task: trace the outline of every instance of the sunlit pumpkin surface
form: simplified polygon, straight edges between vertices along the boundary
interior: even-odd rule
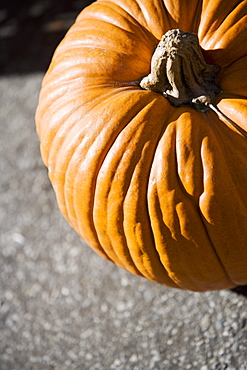
[[[211,111],[199,112],[186,105],[175,109],[162,94],[141,89],[135,82],[149,73],[152,55],[160,39],[167,30],[176,28],[197,34],[206,61],[221,68],[216,80],[222,91],[214,104],[242,129],[247,130],[247,1],[202,0],[119,0],[109,1],[99,0],[83,10],[57,49],[43,83],[36,118],[38,134],[40,138],[42,156],[54,188],[61,211],[70,224],[95,251],[120,267],[155,282],[176,288],[200,291],[230,288],[234,286],[247,284],[247,139],[231,126],[218,118],[217,114]]]

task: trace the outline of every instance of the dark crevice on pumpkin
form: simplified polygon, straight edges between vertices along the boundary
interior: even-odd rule
[[[233,121],[224,115],[214,104],[210,103],[209,102],[208,106],[211,110],[215,112],[220,119],[228,124],[233,127],[246,138],[247,138],[247,133],[239,126]]]

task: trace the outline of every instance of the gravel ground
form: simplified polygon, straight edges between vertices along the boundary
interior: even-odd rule
[[[14,74],[14,63],[6,69],[12,73],[0,76],[0,265],[0,370],[75,370],[103,370],[190,369],[211,370],[216,369],[247,370],[247,303],[244,288],[233,291],[227,290],[218,292],[196,293],[169,289],[131,275],[97,256],[71,229],[58,210],[54,194],[48,179],[46,170],[40,158],[39,143],[35,130],[34,117],[43,71]]]

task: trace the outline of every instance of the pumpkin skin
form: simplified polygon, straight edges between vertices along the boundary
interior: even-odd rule
[[[211,111],[199,112],[189,106],[173,107],[161,94],[141,89],[135,82],[149,73],[152,54],[163,34],[170,29],[176,28],[197,34],[207,63],[217,64],[221,68],[216,80],[222,91],[215,104],[228,117],[247,132],[247,1],[197,0],[186,1],[182,0],[117,0],[111,1],[99,0],[83,10],[57,49],[43,81],[36,117],[37,130],[41,143],[42,158],[49,171],[49,176],[55,191],[61,212],[78,234],[100,255],[118,266],[147,279],[170,287],[198,291],[219,290],[247,284],[247,139]]]

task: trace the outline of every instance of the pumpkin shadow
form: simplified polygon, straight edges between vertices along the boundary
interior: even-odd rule
[[[230,289],[230,291],[239,295],[241,295],[247,297],[247,285],[243,285],[245,286],[238,286],[234,288]]]
[[[92,3],[92,0],[25,0],[21,1],[17,0],[2,0],[0,6],[0,75],[29,73],[38,72],[45,72],[50,64],[50,61],[55,49],[62,39],[67,31],[74,22],[77,16],[82,9]]]

